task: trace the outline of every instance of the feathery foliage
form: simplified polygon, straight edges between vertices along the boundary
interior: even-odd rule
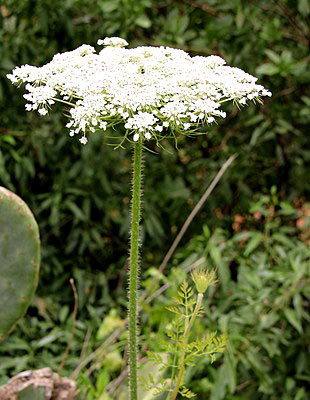
[[[153,395],[158,395],[164,393],[168,393],[167,399],[174,400],[178,393],[185,398],[193,398],[195,395],[190,389],[185,386],[184,378],[186,367],[194,366],[198,359],[202,357],[209,357],[212,364],[216,359],[217,353],[224,353],[227,342],[227,338],[225,334],[217,335],[217,332],[207,332],[199,339],[191,339],[191,331],[196,318],[202,316],[204,312],[202,304],[203,294],[199,290],[201,281],[205,282],[207,277],[209,277],[207,286],[211,286],[215,281],[215,271],[208,272],[202,269],[192,272],[192,278],[194,282],[198,293],[195,293],[194,289],[186,280],[181,283],[176,297],[173,300],[174,304],[165,308],[175,315],[166,330],[166,340],[161,341],[162,352],[168,356],[165,358],[159,353],[149,352],[147,357],[164,373],[157,383],[149,373],[148,379],[144,377],[141,382],[147,390],[152,391]]]

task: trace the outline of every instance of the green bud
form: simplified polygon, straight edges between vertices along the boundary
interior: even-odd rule
[[[216,277],[216,271],[214,270],[209,271],[204,269],[197,269],[199,270],[194,270],[191,275],[192,279],[194,282],[196,286],[196,288],[199,293],[205,293],[209,286],[211,286],[217,282]]]

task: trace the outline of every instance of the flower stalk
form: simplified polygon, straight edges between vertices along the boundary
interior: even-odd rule
[[[182,384],[184,376],[185,368],[185,364],[186,348],[185,346],[181,353],[178,365],[178,375],[176,381],[175,387],[171,396],[171,400],[175,400],[177,396],[179,389]],[[183,344],[187,344],[190,332],[194,322],[200,310],[203,298],[203,293],[198,293],[196,303],[196,305],[192,315],[189,321],[186,325],[183,338]]]
[[[139,141],[134,144],[133,169],[132,203],[131,222],[130,260],[129,263],[129,296],[128,317],[129,321],[128,325],[129,335],[129,386],[130,400],[137,400],[138,396],[137,391],[138,386],[137,377],[138,333],[137,334],[138,313],[137,301],[138,293],[139,265],[139,227],[141,211],[141,192],[142,170],[142,143]]]

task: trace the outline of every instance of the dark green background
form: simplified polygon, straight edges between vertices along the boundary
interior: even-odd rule
[[[16,90],[5,77],[15,65],[30,64],[41,65],[49,61],[55,53],[71,50],[84,43],[96,46],[97,39],[112,36],[124,37],[131,45],[165,45],[184,49],[194,55],[218,54],[229,64],[243,69],[259,78],[259,82],[272,91],[273,96],[261,106],[251,105],[241,110],[228,106],[226,119],[217,126],[209,127],[207,135],[180,141],[178,151],[172,142],[165,143],[166,151],[159,150],[157,155],[146,153],[144,159],[144,192],[142,273],[159,264],[184,220],[227,158],[234,153],[240,154],[185,235],[179,250],[180,260],[189,254],[187,242],[197,240],[205,225],[216,238],[220,228],[225,233],[223,243],[234,235],[234,215],[250,215],[254,204],[282,213],[281,201],[292,204],[300,210],[310,193],[309,166],[310,159],[309,132],[310,112],[309,28],[310,6],[308,0],[207,1],[53,0],[3,0],[0,9],[0,183],[21,196],[34,212],[40,226],[43,252],[41,278],[36,300],[28,316],[9,341],[0,347],[4,359],[0,371],[3,377],[15,371],[10,360],[17,355],[25,361],[18,369],[57,364],[68,337],[57,336],[48,345],[29,350],[28,345],[42,336],[63,328],[59,312],[68,313],[72,308],[72,293],[68,280],[74,276],[79,294],[79,318],[88,324],[81,324],[71,359],[65,366],[69,373],[75,366],[87,325],[97,330],[103,315],[115,306],[124,317],[126,304],[126,263],[129,225],[131,148],[114,150],[100,133],[93,134],[88,146],[81,146],[77,139],[69,138],[61,108],[44,118],[24,110],[23,89]],[[309,363],[298,372],[277,366],[273,356],[266,353],[260,361],[271,365],[263,372],[250,361],[247,367],[234,363],[235,385],[223,385],[222,393],[212,395],[211,399],[307,399],[305,392],[297,392],[297,385],[309,390]],[[300,316],[300,324],[307,323],[299,332],[281,315],[278,329],[290,329],[298,344],[290,347],[290,356],[286,354],[288,344],[281,344],[279,358],[300,365],[299,354],[309,357],[309,314]],[[238,284],[243,261],[247,263],[251,252],[239,261],[237,257],[226,279],[228,286]],[[300,215],[291,210],[291,219],[275,218],[275,230],[295,224]],[[307,260],[308,241],[300,238],[300,231],[285,232],[287,240],[305,244],[303,256]],[[215,386],[220,361],[207,386],[199,389],[201,399]],[[309,304],[308,293],[302,293],[300,301],[305,310]],[[274,384],[264,381],[274,369],[278,372]],[[250,334],[241,315],[242,335]],[[255,231],[265,227],[251,222],[249,229]],[[217,302],[224,301],[228,293],[221,290]],[[247,356],[236,348],[236,360]],[[272,267],[274,260],[266,263],[266,271]],[[199,253],[198,249],[190,247],[191,254]],[[269,261],[268,251],[263,247],[263,251]],[[222,314],[230,312],[223,306]]]

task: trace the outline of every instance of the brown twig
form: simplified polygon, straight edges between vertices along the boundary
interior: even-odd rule
[[[98,348],[82,361],[79,364],[69,377],[73,379],[74,379],[79,375],[82,370],[87,364],[95,359],[103,350],[104,349],[114,343],[114,342],[124,330],[126,328],[117,328],[105,341],[103,344],[98,347]],[[125,321],[124,324],[125,326]]]
[[[115,392],[119,385],[123,384],[122,383],[126,378],[128,374],[129,369],[130,368],[126,367],[117,378],[116,378],[107,385],[106,389],[109,394],[110,395],[111,395]],[[139,363],[142,364],[148,360],[144,357],[140,357],[139,359]]]
[[[87,357],[86,353],[89,345],[92,333],[92,329],[90,328],[88,328],[88,329],[85,336],[82,348],[79,359],[78,365]]]
[[[128,367],[126,367],[120,374],[120,375],[108,384],[106,389],[110,395],[112,395],[118,387],[126,378],[128,374]]]
[[[219,12],[215,9],[211,7],[204,3],[205,4],[201,4],[195,1],[189,0],[182,0],[182,2],[187,4],[194,8],[200,9],[205,12],[215,17],[219,15]]]
[[[283,18],[284,18],[294,27],[295,31],[293,33],[289,30],[283,31],[283,36],[291,40],[301,43],[302,45],[309,46],[309,40],[310,30],[306,31],[303,28],[303,27],[296,18],[292,12],[289,7],[287,7],[282,1],[276,0],[272,0],[276,7],[271,7],[270,5],[264,4],[260,5],[254,0],[250,0],[254,5],[264,11],[278,15]],[[297,34],[296,31],[300,31],[300,35]]]
[[[283,16],[286,17],[295,29],[299,30],[299,32],[303,35],[307,37],[308,33],[309,35],[309,31],[307,32],[305,32],[303,28],[300,24],[298,20],[295,16],[291,9],[281,0],[274,0],[274,2],[278,5],[279,9],[283,11]]]
[[[223,165],[201,198],[187,218],[182,227],[171,246],[164,258],[158,270],[162,273],[175,251],[178,245],[188,228],[192,221],[199,211],[214,189],[220,180],[227,169],[235,159],[238,154],[233,154],[235,155],[230,156],[227,160]]]
[[[74,296],[74,303],[73,318],[71,335],[64,353],[59,367],[57,372],[60,373],[64,366],[65,361],[67,358],[73,342],[75,332],[78,303],[78,296],[73,277],[72,279],[71,277],[69,281],[72,288]]]
[[[283,37],[287,38],[288,39],[299,43],[303,45],[304,46],[309,46],[309,39],[308,39],[305,37],[292,33],[288,31],[284,31],[286,32],[283,32]]]

